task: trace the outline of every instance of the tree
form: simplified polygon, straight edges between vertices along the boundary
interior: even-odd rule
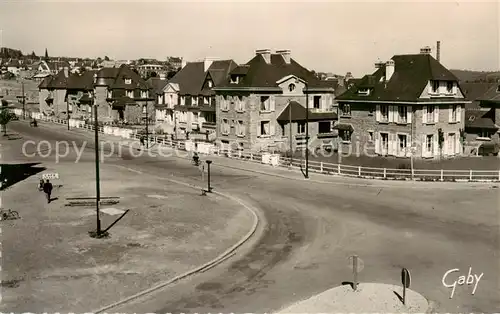
[[[0,126],[1,124],[3,130],[4,136],[7,136],[7,124],[14,119],[14,114],[7,108],[5,106],[4,100],[2,100],[2,108],[0,108]]]
[[[34,51],[32,51],[31,56],[32,58],[36,58],[37,57]]]
[[[110,61],[110,58],[107,56],[105,56],[104,59],[106,61]]]

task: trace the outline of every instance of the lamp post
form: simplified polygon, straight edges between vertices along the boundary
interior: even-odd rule
[[[308,173],[309,159],[309,129],[308,125],[309,121],[309,101],[308,90],[308,86],[307,82],[303,82],[305,83],[306,97],[306,157],[306,167],[305,178],[308,179],[309,177]]]
[[[25,95],[24,82],[22,82],[22,97],[23,113],[23,120],[27,119],[26,118],[25,111],[25,97],[26,99]]]
[[[289,99],[289,130],[290,134],[289,137],[290,145],[289,143],[290,149],[290,167],[294,166],[293,165],[293,154],[292,135],[292,106]]]
[[[207,168],[207,186],[208,184],[207,189],[208,187],[207,192],[212,192],[211,189],[211,178],[210,174],[211,174],[210,170],[210,166],[212,162],[211,160],[206,160]]]
[[[149,132],[148,125],[149,127],[148,118],[148,108],[147,110],[148,105],[148,101],[146,99],[146,104],[144,108],[143,106],[143,113],[145,113],[146,125],[146,149],[150,148],[149,147]]]
[[[95,93],[92,93],[92,102],[94,110],[94,117],[95,151],[95,159],[96,181],[96,237],[100,237],[101,233],[100,210],[99,212],[100,194],[100,184],[99,161],[100,163],[99,156],[99,147],[98,130],[99,132],[98,125],[98,108],[97,104],[95,100]]]

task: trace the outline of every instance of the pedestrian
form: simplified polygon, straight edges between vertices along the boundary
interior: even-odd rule
[[[43,187],[43,190],[46,195],[47,199],[47,202],[50,203],[51,199],[51,194],[53,186],[52,185],[49,181],[50,180],[46,180],[46,181]]]
[[[38,186],[39,191],[42,191],[44,187],[44,180],[42,179],[40,179],[39,184],[39,188]]]

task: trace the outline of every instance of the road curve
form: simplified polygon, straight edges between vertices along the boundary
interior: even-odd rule
[[[499,235],[498,190],[418,190],[369,187],[332,186],[325,183],[298,181],[214,166],[211,178],[216,189],[231,194],[263,212],[268,223],[264,234],[258,243],[246,248],[245,254],[234,257],[215,268],[192,279],[154,293],[112,311],[137,312],[270,312],[350,280],[350,270],[345,259],[356,252],[364,261],[366,266],[360,276],[360,281],[398,284],[401,266],[410,269],[413,277],[412,288],[427,297],[437,311],[453,311],[490,312],[500,307],[496,293],[499,289],[498,271]],[[151,158],[146,156],[135,158],[125,154],[105,161],[159,176],[172,177],[189,183],[200,182],[200,171],[188,161],[176,158]],[[91,135],[78,131],[67,133],[54,127],[29,128],[21,122],[9,124],[10,129],[20,133],[28,139],[55,141],[70,140],[80,144],[91,139]],[[457,287],[454,298],[449,299],[450,289],[442,286],[442,276],[448,269],[459,268],[466,276],[470,266],[473,272],[485,273],[474,296],[468,286]],[[86,148],[93,148],[90,142]]]

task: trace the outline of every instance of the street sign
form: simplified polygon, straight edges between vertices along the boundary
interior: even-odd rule
[[[358,273],[362,271],[364,268],[364,262],[361,258],[357,257],[357,271]],[[348,267],[352,270],[354,270],[354,266],[353,268],[354,263],[353,262],[354,256],[349,256],[348,259]]]
[[[49,180],[52,179],[59,179],[59,174],[57,173],[47,173],[42,175],[42,179],[46,180],[49,179]]]
[[[349,263],[348,266],[352,269],[353,273],[353,290],[355,291],[357,290],[358,280],[358,273],[364,268],[364,264],[362,260],[356,255],[353,255],[348,258]]]
[[[405,288],[409,288],[410,286],[411,280],[411,276],[409,271],[405,268],[403,268],[401,272],[401,277],[402,283]]]

